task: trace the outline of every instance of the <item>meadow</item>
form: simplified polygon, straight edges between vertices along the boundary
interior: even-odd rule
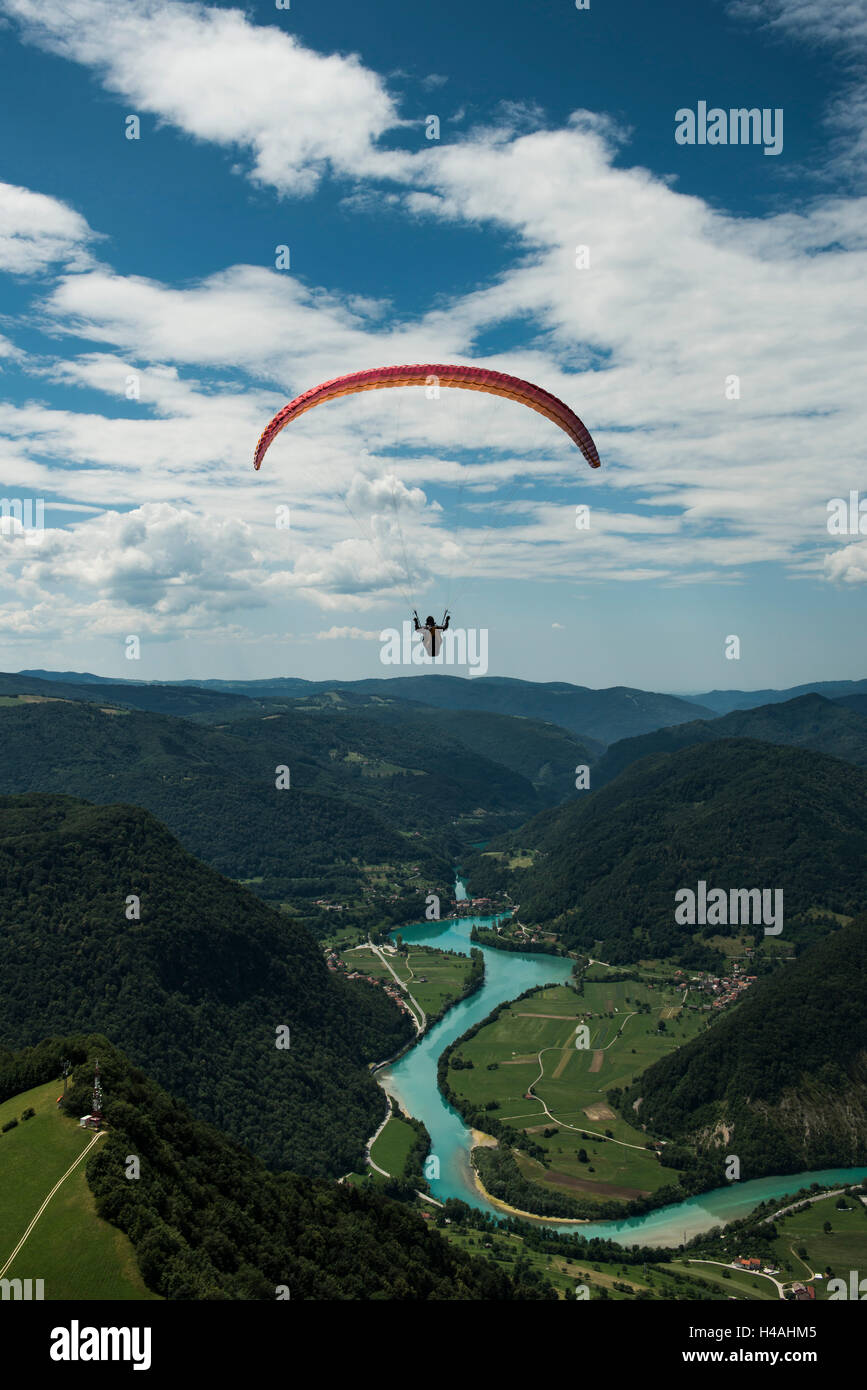
[[[837,1197],[828,1197],[809,1205],[806,1210],[774,1219],[778,1235],[773,1248],[785,1278],[807,1281],[812,1273],[828,1273],[849,1283],[850,1271],[859,1271],[859,1278],[867,1278],[867,1206],[857,1197],[844,1196],[848,1210],[837,1210]],[[827,1283],[825,1278],[815,1281],[817,1300],[827,1299]],[[831,1226],[830,1232],[825,1232],[823,1228],[827,1221]],[[807,1252],[803,1257],[797,1253],[802,1249]],[[867,1294],[867,1282],[862,1293]]]
[[[124,1234],[100,1218],[84,1172],[89,1159],[84,1159],[56,1192],[22,1248],[5,1273],[5,1278],[43,1279],[45,1301],[69,1299],[151,1300],[158,1297],[146,1288],[139,1273],[131,1243]],[[56,1100],[63,1083],[54,1081],[12,1098],[0,1105],[0,1127],[15,1117],[19,1125],[0,1135],[0,1265],[2,1269],[40,1204],[94,1136],[58,1110]],[[24,1121],[19,1118],[26,1108],[34,1108],[35,1116]]]

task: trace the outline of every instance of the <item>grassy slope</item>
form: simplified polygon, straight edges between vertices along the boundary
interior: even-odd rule
[[[7,1278],[44,1278],[46,1300],[75,1299],[149,1300],[158,1297],[147,1289],[140,1277],[130,1239],[97,1215],[94,1197],[87,1183],[85,1159],[53,1196],[30,1236],[6,1273]],[[25,1107],[35,1108],[36,1115],[0,1137],[0,1265],[4,1264],[43,1200],[94,1136],[60,1113],[55,1102],[63,1085],[54,1080],[0,1104],[0,1125],[20,1116]]]

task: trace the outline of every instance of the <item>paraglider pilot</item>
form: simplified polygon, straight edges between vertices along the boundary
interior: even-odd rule
[[[424,631],[423,643],[428,656],[435,657],[439,652],[442,639],[440,634],[448,629],[450,621],[450,616],[447,609],[444,615],[444,623],[437,625],[432,615],[427,616],[424,625],[420,624],[416,610],[413,614],[414,620],[414,631]]]

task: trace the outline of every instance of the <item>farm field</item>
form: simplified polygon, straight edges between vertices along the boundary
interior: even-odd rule
[[[480,1109],[496,1101],[496,1118],[524,1131],[545,1150],[550,1167],[522,1154],[516,1160],[525,1177],[550,1191],[565,1191],[577,1195],[625,1201],[673,1181],[673,1171],[663,1168],[642,1129],[619,1118],[605,1100],[608,1090],[625,1086],[644,1069],[707,1026],[704,1014],[680,1009],[684,992],[669,985],[629,981],[585,981],[581,995],[568,985],[550,986],[512,1005],[458,1050],[472,1068],[450,1068],[449,1085]],[[589,1030],[588,1047],[576,1048],[576,1031],[583,1022]]]
[[[97,1215],[95,1201],[85,1178],[86,1158],[55,1193],[18,1255],[6,1271],[5,1278],[43,1278],[45,1300],[79,1299],[150,1300],[158,1298],[142,1282],[129,1238]],[[94,1136],[58,1110],[55,1102],[63,1083],[53,1081],[0,1103],[0,1127],[12,1118],[20,1119],[17,1127],[0,1136],[0,1268],[4,1265],[40,1204]],[[23,1122],[19,1116],[29,1106],[37,1113]]]
[[[849,1281],[850,1271],[860,1271],[859,1277],[867,1278],[867,1209],[859,1197],[843,1196],[849,1210],[837,1210],[837,1197],[829,1197],[811,1204],[805,1211],[793,1213],[775,1220],[778,1237],[773,1246],[777,1261],[786,1278],[808,1282],[812,1273],[820,1273]],[[815,1281],[817,1300],[827,1299],[827,1284],[825,1278]],[[831,1232],[823,1231],[824,1222],[831,1222]],[[803,1247],[807,1254],[800,1258],[797,1252]]]
[[[370,1156],[378,1166],[394,1177],[401,1177],[409,1154],[417,1138],[416,1132],[404,1121],[392,1115],[372,1147]],[[374,1178],[380,1176],[374,1171]]]
[[[410,945],[407,956],[385,950],[384,954],[393,971],[408,988],[428,1017],[434,1016],[460,997],[472,966],[470,957],[425,946]],[[356,969],[388,983],[394,983],[392,975],[379,958],[368,946],[346,951],[344,958],[349,970]]]

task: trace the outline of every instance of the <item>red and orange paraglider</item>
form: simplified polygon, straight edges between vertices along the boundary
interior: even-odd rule
[[[369,390],[407,386],[425,386],[434,381],[438,387],[458,388],[485,392],[521,403],[547,417],[570,437],[593,469],[600,466],[600,460],[590,433],[570,407],[542,388],[527,381],[502,373],[479,367],[435,364],[415,364],[368,369],[329,380],[299,395],[280,410],[269,423],[259,439],[254,458],[254,467],[258,470],[272,441],[284,427],[310,409],[342,396]]]

